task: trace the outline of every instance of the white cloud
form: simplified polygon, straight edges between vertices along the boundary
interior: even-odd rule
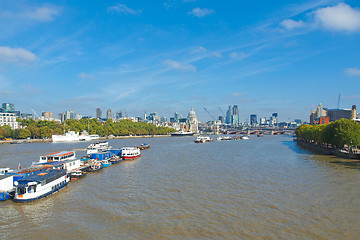
[[[201,47],[197,47],[190,51],[190,53],[206,53],[207,51],[207,49],[203,47],[199,46]]]
[[[37,58],[35,54],[22,48],[16,48],[4,47],[0,47],[0,62],[7,63],[13,62],[22,63],[27,63],[35,61]]]
[[[183,64],[176,61],[171,60],[167,60],[163,63],[166,65],[172,68],[181,70],[186,71],[196,72],[196,67],[190,64]]]
[[[203,8],[204,9],[199,8],[195,8],[190,12],[188,12],[189,15],[193,15],[199,17],[203,17],[207,15],[213,14],[215,11],[211,9]]]
[[[87,74],[82,72],[83,73],[78,74],[77,77],[80,78],[93,78],[95,77],[91,74]]]
[[[292,30],[297,28],[301,28],[305,26],[305,24],[302,20],[296,21],[290,19],[287,19],[283,20],[280,24],[284,29],[288,30]]]
[[[128,7],[124,4],[117,4],[117,5],[109,7],[108,9],[109,11],[113,11],[126,14],[135,15],[139,15],[141,14],[143,10],[135,10]]]
[[[356,68],[347,68],[346,70],[345,68],[345,73],[346,73],[353,76],[360,76],[360,69]]]
[[[19,14],[20,17],[25,18],[31,19],[44,22],[51,21],[58,15],[59,15],[62,9],[62,7],[52,6],[45,6],[43,7],[39,7]]]
[[[229,55],[230,58],[237,59],[243,59],[249,56],[249,55],[246,54],[241,52],[240,53],[236,52],[231,52]]]
[[[335,6],[331,7],[327,7],[319,9],[313,12],[315,18],[316,24],[320,25],[320,26],[330,30],[341,31],[350,31],[348,32],[360,31],[360,10],[352,7],[344,3],[340,3]]]
[[[223,57],[222,56],[221,52],[213,51],[212,54],[217,57],[219,58]]]

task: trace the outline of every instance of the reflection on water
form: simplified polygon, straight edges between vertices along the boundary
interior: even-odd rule
[[[360,232],[358,226],[360,219],[358,212],[360,205],[360,189],[358,185],[360,179],[359,162],[346,160],[324,155],[315,155],[292,142],[292,138],[284,136],[266,136],[262,138],[254,137],[246,141],[216,141],[204,144],[194,144],[194,137],[174,138],[128,139],[110,140],[112,147],[133,146],[145,142],[150,144],[151,148],[142,152],[141,158],[131,161],[124,161],[95,173],[88,174],[85,178],[70,183],[65,189],[43,200],[25,204],[18,204],[8,201],[1,204],[2,214],[0,222],[0,233],[7,239],[61,239],[66,238],[79,239],[256,239],[357,239]],[[61,150],[77,149],[77,156],[82,157],[88,144],[83,142],[70,144],[19,144],[15,147],[7,145],[0,146],[1,152],[8,153],[0,155],[0,165],[14,167],[20,162],[25,166],[38,159],[41,154]]]

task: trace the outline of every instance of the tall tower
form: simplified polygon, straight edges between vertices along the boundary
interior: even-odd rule
[[[190,131],[194,133],[198,133],[198,122],[196,114],[194,111],[193,107],[192,107],[188,115],[187,119],[187,123],[189,126]]]
[[[101,119],[102,117],[102,110],[99,108],[97,108],[96,111],[96,118],[97,118]]]
[[[108,109],[107,112],[107,120],[112,119],[112,113],[111,109]]]

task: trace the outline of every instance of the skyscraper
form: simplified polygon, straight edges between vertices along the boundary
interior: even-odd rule
[[[225,123],[229,124],[238,125],[239,123],[239,110],[237,105],[232,106],[234,107],[229,106],[228,111],[227,109]]]
[[[108,109],[107,112],[107,120],[112,119],[112,113],[111,109]]]
[[[97,118],[101,119],[102,117],[102,110],[99,108],[97,108],[96,111],[96,118]]]
[[[252,114],[251,116],[250,114],[250,124],[251,126],[255,126],[257,123],[257,115],[256,114]]]

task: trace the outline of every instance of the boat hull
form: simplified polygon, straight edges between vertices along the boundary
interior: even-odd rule
[[[11,191],[12,192],[8,191],[1,191],[0,194],[0,201],[5,201],[9,199],[12,199],[13,197],[13,193],[15,192]]]
[[[48,192],[44,194],[34,198],[25,199],[15,198],[11,199],[15,202],[19,202],[17,203],[24,202],[30,202],[44,198],[49,196],[59,191],[65,187],[65,185],[66,187],[68,183],[66,180],[66,182],[58,187],[55,188],[55,189]]]
[[[135,156],[124,156],[122,157],[124,161],[125,160],[133,160],[138,158],[142,155],[139,155]]]

